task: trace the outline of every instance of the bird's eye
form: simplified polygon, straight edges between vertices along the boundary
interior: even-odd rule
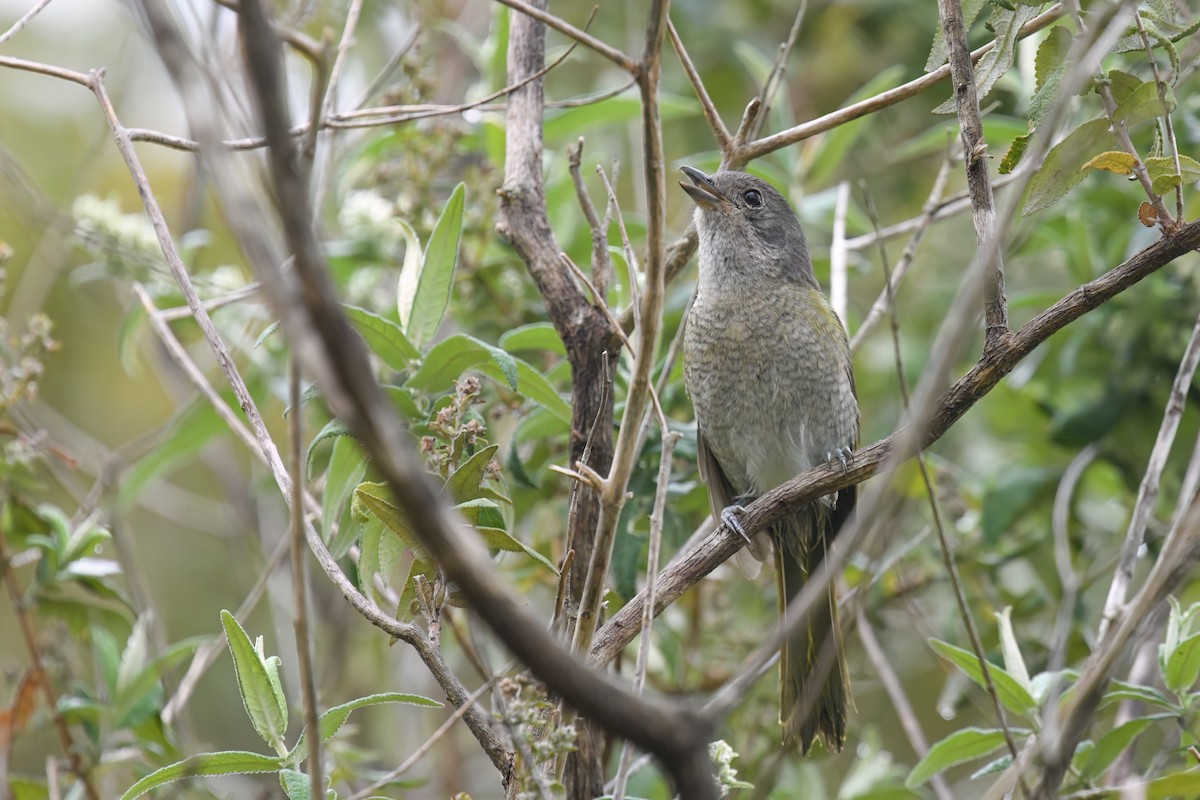
[[[745,192],[744,191],[743,198],[749,207],[758,208],[763,205],[763,199],[761,193],[756,190],[752,189]]]

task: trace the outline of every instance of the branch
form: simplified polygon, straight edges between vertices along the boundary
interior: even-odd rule
[[[594,51],[636,77],[641,65],[624,53],[546,11],[542,8],[517,0],[496,0],[502,4],[554,29]]]
[[[741,164],[837,127],[845,123],[890,106],[919,94],[943,81],[951,75],[950,65],[943,66],[907,83],[826,115],[746,144],[737,150],[736,159]],[[1044,28],[1064,15],[1067,11],[1060,2],[1028,22],[1018,33],[1018,38],[1024,38]],[[995,46],[994,40],[971,53],[972,62],[977,61]]]
[[[987,165],[985,141],[972,60],[968,47],[961,0],[938,0],[939,15],[949,48],[949,65],[953,80],[968,186],[971,197],[974,223],[981,253],[987,253],[991,256],[985,265],[984,298],[985,332],[984,354],[996,347],[1008,331],[1007,305],[1004,290],[1004,272],[1001,251],[992,244],[996,234],[996,213]]]
[[[332,409],[362,443],[431,556],[460,587],[474,611],[547,686],[577,710],[613,732],[656,754],[686,797],[715,798],[706,751],[708,729],[693,712],[639,699],[572,657],[535,619],[496,573],[493,562],[477,538],[470,534],[427,474],[389,400],[376,382],[364,347],[341,312],[313,227],[306,189],[306,176],[300,171],[294,142],[288,133],[280,46],[259,3],[244,0],[241,31],[250,80],[268,140],[271,181],[284,234],[293,258],[293,273],[285,275],[278,260],[255,259],[255,267],[300,359],[315,374]],[[160,40],[176,34],[155,26]],[[147,1],[146,14],[163,21]]]
[[[851,455],[844,469],[840,463],[826,464],[807,471],[759,498],[746,508],[742,523],[746,533],[751,535],[818,498],[863,481],[875,474],[887,458],[907,459],[942,436],[967,410],[996,386],[1022,359],[1058,330],[1096,308],[1180,256],[1200,247],[1200,221],[1190,224],[1152,244],[1106,274],[1077,288],[1008,337],[992,352],[987,354],[939,399],[922,441],[894,454],[893,449],[905,436],[906,428]],[[654,611],[656,615],[745,545],[743,538],[723,525],[661,574]],[[611,660],[638,632],[645,599],[641,593],[622,608],[598,633],[590,653],[593,663],[602,664]]]

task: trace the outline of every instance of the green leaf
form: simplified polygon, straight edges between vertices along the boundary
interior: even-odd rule
[[[1173,111],[1177,104],[1174,94],[1169,86],[1165,86],[1165,97],[1160,99],[1157,84],[1153,81],[1147,81],[1139,86],[1122,102],[1118,104],[1114,114],[1114,122],[1124,122],[1130,127]],[[1164,112],[1164,99],[1167,106]]]
[[[313,796],[311,778],[307,773],[285,768],[279,771],[280,782],[288,800],[311,800]]]
[[[1133,741],[1141,733],[1156,722],[1176,718],[1171,714],[1159,714],[1131,720],[1113,729],[1098,740],[1092,750],[1083,772],[1083,777],[1088,780],[1098,778]]]
[[[1080,170],[1085,172],[1095,169],[1107,171],[1127,176],[1133,174],[1135,168],[1138,164],[1137,156],[1121,151],[1106,151],[1097,155],[1083,165]]]
[[[440,392],[449,390],[453,382],[468,370],[493,360],[511,388],[516,389],[518,377],[514,357],[503,350],[466,334],[454,334],[433,346],[420,367],[406,382],[406,386],[428,392]]]
[[[322,499],[321,528],[322,538],[328,545],[335,560],[342,558],[353,543],[350,524],[339,527],[337,541],[331,541],[334,524],[342,520],[344,511],[356,486],[361,482],[366,470],[366,461],[358,448],[355,440],[349,437],[342,437],[335,440],[326,471],[326,479]]]
[[[486,469],[500,447],[495,444],[479,450],[455,470],[446,481],[445,489],[455,503],[462,503],[480,497],[480,488]]]
[[[1131,700],[1173,711],[1180,712],[1178,706],[1158,690],[1151,687],[1139,685],[1117,680],[1113,680],[1103,696],[1101,707],[1107,706],[1115,702],[1126,700]]]
[[[988,669],[999,699],[1006,709],[1022,716],[1026,716],[1035,710],[1037,706],[1030,692],[1007,672],[998,666],[989,662]],[[936,639],[930,639],[929,643],[936,653],[955,665],[975,683],[986,690],[987,686],[979,661],[973,653]]]
[[[308,476],[312,477],[313,460],[317,445],[328,439],[337,439],[341,437],[348,437],[352,435],[346,425],[340,419],[336,418],[328,422],[309,444],[306,454],[306,465]]]
[[[1032,687],[1027,668],[1020,650],[1012,625],[1011,618],[1012,606],[1007,606],[996,614],[999,631],[1005,668],[1022,687],[1032,695]]]
[[[133,800],[155,788],[177,780],[195,777],[274,772],[280,769],[283,763],[281,758],[243,751],[225,751],[195,755],[156,771],[138,781],[121,796],[121,800]]]
[[[1187,693],[1200,677],[1200,633],[1185,638],[1167,657],[1165,667],[1162,674],[1163,680],[1166,687],[1177,694]]]
[[[994,86],[1013,64],[1018,40],[1017,33],[1023,25],[1039,13],[1039,7],[1022,5],[1013,10],[996,7],[991,17],[991,25],[995,32],[995,44],[992,50],[985,54],[975,66],[975,76],[980,102],[986,97]],[[954,114],[957,110],[955,97],[952,97],[934,109],[934,114]]]
[[[211,404],[202,399],[197,399],[175,416],[163,433],[159,443],[122,474],[118,492],[118,503],[123,508],[130,508],[152,481],[166,476],[177,467],[192,462],[203,448],[216,436],[224,431],[224,424]]]
[[[222,609],[221,619],[233,659],[240,692],[247,712],[257,733],[269,744],[279,752],[286,752],[282,742],[287,726],[287,709],[286,702],[279,687],[277,669],[273,677],[267,662],[231,613]]]
[[[1001,174],[1010,174],[1020,162],[1024,155],[1028,147],[1029,142],[1033,134],[1023,134],[1015,137],[1009,147],[998,166],[998,172]]]
[[[1029,215],[1048,207],[1060,199],[1086,176],[1080,169],[1096,153],[1109,148],[1114,141],[1107,119],[1095,119],[1083,124],[1050,150],[1037,172],[1031,179],[1029,191],[1022,210],[1023,215]]]
[[[526,325],[510,330],[501,336],[498,343],[500,347],[509,352],[521,350],[536,350],[552,352],[561,355],[566,355],[566,349],[557,331],[550,322],[539,322]]]
[[[544,127],[544,140],[549,144],[566,140],[584,132],[590,136],[603,127],[623,124],[641,117],[641,101],[635,94],[622,94],[593,103],[560,110],[547,109]],[[661,118],[664,122],[690,116],[698,116],[700,111],[698,104],[692,98],[661,92],[659,96],[659,109]]]
[[[1144,82],[1139,77],[1124,71],[1114,69],[1109,71],[1106,76],[1114,102],[1119,105],[1125,102]]]
[[[383,523],[385,527],[397,535],[408,548],[413,550],[417,557],[424,561],[431,561],[430,556],[412,530],[403,511],[392,503],[390,489],[383,483],[363,482],[354,490],[353,503],[360,509],[364,509]]]
[[[552,561],[533,548],[521,542],[502,529],[492,527],[479,526],[475,528],[479,533],[488,549],[512,552],[522,552],[547,567],[552,573],[557,574],[558,570]]]
[[[997,729],[966,728],[951,734],[933,745],[925,756],[914,767],[905,781],[905,785],[910,789],[918,787],[936,775],[954,766],[988,755],[1005,746],[1004,731]],[[1027,735],[1028,731],[1012,730],[1013,735]]]
[[[399,372],[407,370],[410,362],[420,359],[421,354],[417,347],[408,339],[399,325],[379,315],[365,309],[342,303],[342,308],[348,319],[367,345],[389,369]]]
[[[522,396],[536,403],[565,421],[570,421],[570,406],[554,389],[546,378],[530,365],[503,350],[465,334],[455,334],[438,343],[430,350],[420,368],[407,380],[406,387],[429,392],[446,391],[455,380],[468,370],[475,369],[505,384]]]
[[[1153,780],[1148,786],[1146,796],[1147,800],[1164,800],[1200,796],[1200,768],[1164,776]]]
[[[429,708],[442,708],[443,704],[430,698],[415,694],[388,692],[361,697],[341,705],[329,709],[320,715],[318,725],[322,742],[328,741],[338,732],[352,712],[362,708],[387,704],[403,704]],[[304,730],[285,760],[290,764],[303,762],[307,756],[307,730]]]
[[[940,67],[948,61],[949,46],[946,41],[943,27],[939,23],[936,27],[932,45],[924,70],[930,72]],[[962,12],[964,20],[964,26],[968,32],[979,16],[987,0],[964,0],[962,4]]]
[[[414,229],[404,219],[395,220],[405,239],[405,250],[397,285],[397,313],[402,327],[407,328],[410,320],[414,300],[421,276],[422,250],[419,239]]]
[[[406,312],[402,297],[399,306],[404,330],[411,341],[420,348],[434,337],[448,306],[461,238],[465,189],[465,185],[460,182],[453,191],[435,225],[423,255],[419,277]]]
[[[1154,191],[1161,195],[1173,190],[1176,185],[1193,183],[1200,180],[1200,162],[1180,154],[1179,159],[1181,172],[1176,173],[1174,163],[1174,159],[1170,157],[1151,157],[1145,159],[1144,164],[1151,180]]]

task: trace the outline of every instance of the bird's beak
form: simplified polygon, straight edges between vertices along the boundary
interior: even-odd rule
[[[716,207],[720,204],[729,203],[729,199],[717,190],[711,178],[701,171],[689,166],[682,166],[681,170],[691,181],[693,185],[689,185],[682,182],[678,183],[684,191],[698,204],[712,207]]]

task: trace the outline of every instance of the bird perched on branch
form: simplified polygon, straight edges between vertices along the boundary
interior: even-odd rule
[[[859,416],[847,335],[815,278],[803,231],[789,202],[767,182],[743,172],[719,172],[710,177],[695,168],[682,167],[691,183],[679,183],[696,203],[700,284],[687,319],[683,344],[685,380],[694,405],[698,429],[698,460],[714,514],[745,536],[740,523],[741,505],[815,466],[837,458],[843,461],[858,442]],[[824,599],[811,610],[805,623],[783,643],[780,662],[781,687],[780,716],[784,743],[808,752],[814,740],[821,739],[827,749],[838,751],[844,745],[848,684],[833,580]],[[779,522],[750,546],[760,561],[773,549],[781,612],[821,562],[830,543],[855,506],[856,491],[854,486],[812,503]]]

